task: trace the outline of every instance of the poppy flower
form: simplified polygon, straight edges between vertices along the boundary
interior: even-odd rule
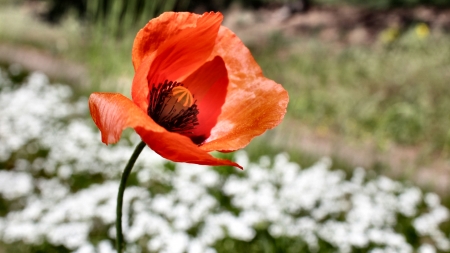
[[[264,77],[260,68],[240,39],[226,27],[221,26],[223,14],[211,12],[202,14],[167,12],[149,21],[145,27],[138,32],[132,48],[132,60],[135,70],[131,93],[132,100],[118,93],[92,93],[89,99],[91,116],[101,132],[104,144],[117,143],[124,128],[132,127],[148,146],[164,158],[177,162],[183,162],[207,165],[230,165],[243,168],[234,162],[213,157],[207,152],[214,151],[231,152],[245,147],[251,139],[278,125],[284,116],[288,101],[288,95],[281,85]]]

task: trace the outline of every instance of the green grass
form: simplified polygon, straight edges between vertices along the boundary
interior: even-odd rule
[[[252,47],[256,58],[267,76],[283,84],[289,92],[290,96],[288,115],[297,119],[312,127],[339,134],[353,140],[374,140],[382,150],[391,141],[402,145],[419,146],[429,154],[438,154],[448,157],[450,153],[450,118],[448,112],[450,105],[449,67],[450,61],[450,35],[433,36],[423,39],[417,38],[412,30],[407,32],[390,46],[377,43],[371,46],[347,46],[338,49],[332,44],[320,41],[313,38],[284,38],[278,34],[273,36],[266,47]]]

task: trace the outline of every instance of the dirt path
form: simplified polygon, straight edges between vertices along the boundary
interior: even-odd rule
[[[81,85],[88,85],[88,73],[84,66],[58,58],[39,50],[26,47],[21,47],[4,44],[0,44],[0,62],[11,64],[16,63],[28,71],[39,71],[44,73],[50,77],[51,79],[72,84]]]
[[[282,124],[277,128],[272,130],[273,134],[270,138],[271,142],[277,147],[281,149],[292,150],[297,150],[316,157],[327,156],[336,158],[342,161],[353,167],[361,167],[370,169],[382,166],[382,173],[390,177],[399,179],[406,178],[412,181],[419,186],[447,195],[450,190],[450,161],[442,158],[438,157],[429,162],[421,162],[422,148],[417,146],[402,146],[392,143],[382,150],[375,145],[375,142],[367,141],[363,142],[350,140],[332,133],[328,133],[324,134],[314,130],[295,119],[285,118]]]

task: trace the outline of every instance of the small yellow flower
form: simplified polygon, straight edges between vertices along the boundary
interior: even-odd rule
[[[385,29],[381,32],[380,37],[381,42],[385,44],[389,44],[393,42],[399,38],[400,32],[399,28],[395,27],[390,27]]]
[[[424,39],[424,38],[428,37],[430,32],[429,27],[428,25],[424,23],[421,23],[417,25],[416,24],[415,31],[417,35],[420,39]]]

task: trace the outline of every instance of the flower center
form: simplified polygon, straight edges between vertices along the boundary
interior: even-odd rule
[[[174,103],[178,103],[182,102],[184,107],[189,107],[193,105],[194,101],[193,102],[193,97],[189,90],[186,88],[182,86],[177,86],[172,89],[172,98],[175,99],[176,97],[176,101],[174,101]]]
[[[151,90],[149,96],[149,104],[147,112],[150,117],[157,123],[162,126],[167,130],[173,132],[177,132],[183,134],[188,134],[199,124],[197,116],[199,113],[196,103],[191,92],[180,83],[165,80],[167,81],[158,85],[154,85]]]

